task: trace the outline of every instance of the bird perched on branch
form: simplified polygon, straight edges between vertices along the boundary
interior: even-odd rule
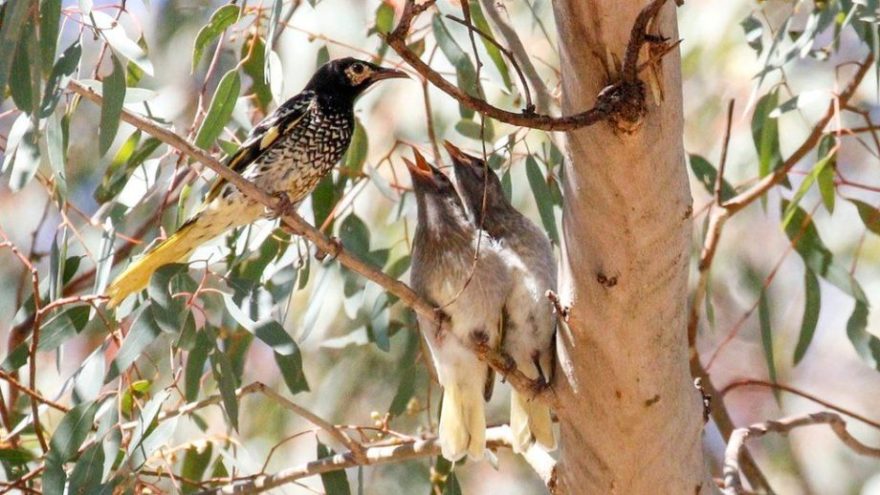
[[[227,159],[225,165],[235,170],[264,190],[294,205],[304,199],[341,157],[349,146],[354,126],[353,108],[356,98],[373,84],[384,79],[408,77],[403,71],[379,67],[374,64],[352,58],[343,58],[328,62],[319,68],[301,93],[291,98],[260,122],[237,151]],[[263,205],[247,198],[230,184],[218,178],[210,190],[200,210],[181,226],[177,232],[150,250],[118,276],[107,289],[108,307],[116,306],[130,294],[144,288],[155,271],[163,265],[184,260],[200,245],[232,228],[249,224],[266,215]]]
[[[452,159],[460,192],[477,228],[483,229],[500,244],[503,257],[511,273],[512,288],[505,304],[505,315],[502,333],[502,350],[512,357],[518,369],[538,384],[549,383],[554,364],[554,351],[553,346],[556,322],[551,305],[545,295],[548,290],[556,290],[557,272],[550,241],[542,230],[513,207],[504,195],[500,181],[483,160],[465,153],[447,141],[444,144]],[[535,441],[547,450],[553,450],[555,446],[551,415],[548,407],[512,389],[510,423],[514,438],[513,447],[514,452],[523,452]]]
[[[498,252],[497,245],[471,223],[453,185],[447,176],[426,162],[419,152],[415,151],[415,163],[406,160],[417,200],[418,216],[413,242],[411,273],[412,288],[442,311],[445,318],[433,319],[419,315],[419,326],[427,341],[443,392],[438,435],[442,454],[447,460],[456,461],[467,455],[478,460],[484,455],[486,422],[484,407],[484,394],[490,393],[492,376],[486,363],[480,361],[469,345],[474,342],[494,348],[499,344],[502,308],[511,284],[507,269]]]

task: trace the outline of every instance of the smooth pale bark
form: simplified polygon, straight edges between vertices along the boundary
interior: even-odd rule
[[[561,427],[559,483],[566,494],[691,494],[710,491],[703,462],[701,440],[702,421],[701,400],[689,374],[686,335],[686,305],[691,219],[691,199],[684,158],[680,61],[677,49],[663,59],[662,75],[665,100],[657,107],[648,91],[648,113],[642,128],[630,136],[613,131],[611,124],[602,123],[569,134],[564,179],[564,245],[560,283],[562,301],[571,305],[570,332],[560,331],[560,360],[556,382],[562,405],[558,411]],[[621,61],[634,19],[646,2],[630,0],[554,0],[563,82],[563,113],[570,114],[593,106],[598,92],[609,83],[605,65],[615,54]],[[674,3],[669,1],[658,18],[659,34],[677,39]]]

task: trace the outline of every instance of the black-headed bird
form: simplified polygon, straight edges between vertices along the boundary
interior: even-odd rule
[[[554,366],[554,341],[556,322],[552,307],[546,296],[546,290],[556,290],[557,270],[550,242],[543,230],[515,209],[504,195],[499,179],[482,159],[466,154],[447,141],[444,144],[452,159],[459,190],[476,227],[485,230],[502,247],[502,255],[511,273],[512,288],[506,303],[501,349],[512,357],[519,370],[538,383],[550,383]],[[513,451],[523,453],[534,441],[547,450],[556,448],[550,408],[526,395],[511,390],[510,426],[514,436]]]
[[[447,319],[435,319],[419,316],[419,326],[427,341],[443,392],[438,435],[442,454],[447,460],[456,461],[467,455],[475,460],[484,456],[486,425],[484,399],[487,381],[494,379],[486,363],[480,361],[470,346],[474,339],[492,348],[498,347],[503,306],[510,286],[508,271],[498,252],[496,243],[471,223],[450,179],[415,151],[415,163],[406,160],[417,201],[417,224],[413,240],[411,274],[412,288],[442,311]]]
[[[318,69],[301,93],[291,98],[255,126],[242,146],[225,161],[225,165],[240,173],[262,190],[285,199],[295,206],[306,197],[344,154],[350,143],[354,127],[353,107],[357,97],[373,84],[384,79],[407,77],[402,71],[380,67],[374,64],[352,58],[343,58],[328,62]],[[246,197],[232,185],[218,177],[209,191],[201,208],[172,235],[134,262],[111,283],[106,292],[109,297],[108,307],[116,306],[130,294],[144,288],[155,271],[163,265],[184,260],[200,245],[232,228],[249,224],[268,214],[263,205]]]

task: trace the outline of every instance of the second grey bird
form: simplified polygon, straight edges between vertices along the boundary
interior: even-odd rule
[[[470,346],[471,339],[481,340],[494,349],[499,343],[503,305],[509,295],[510,279],[506,264],[502,261],[497,245],[471,223],[451,181],[415,151],[416,164],[406,160],[417,200],[418,214],[412,249],[411,284],[414,290],[445,313],[448,319],[438,326],[434,318],[418,317],[419,326],[428,344],[443,392],[438,436],[442,454],[449,461],[460,460],[465,454],[474,459],[482,458],[485,447],[485,432],[484,391],[487,381],[493,379],[488,366],[477,358]]]
[[[513,358],[519,370],[531,379],[549,383],[554,365],[554,342],[556,319],[546,295],[547,290],[556,290],[557,272],[551,245],[544,231],[515,209],[504,195],[500,181],[482,159],[468,155],[447,141],[444,144],[452,159],[460,192],[477,228],[482,228],[501,245],[503,258],[511,271],[512,288],[505,306],[502,349]],[[513,448],[514,452],[524,452],[534,441],[547,450],[556,448],[549,408],[513,390],[511,394],[510,424],[514,437]]]

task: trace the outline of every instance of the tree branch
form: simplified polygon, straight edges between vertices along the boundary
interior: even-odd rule
[[[364,276],[397,297],[405,304],[421,315],[441,323],[442,313],[415,292],[406,284],[390,277],[378,268],[354,255],[338,242],[327,237],[299,216],[290,204],[286,208],[274,197],[266,193],[212,156],[189,141],[173,132],[158,125],[154,122],[123,109],[121,116],[122,120],[155,137],[184,154],[202,163],[226,180],[249,198],[264,205],[269,210],[278,212],[280,221],[295,233],[304,237],[313,243],[319,251],[333,254],[335,259],[351,270]],[[507,379],[520,392],[536,395],[535,391],[540,387],[514,367],[502,366],[503,359],[491,353],[483,353],[470,343],[465,343],[473,348],[478,355],[485,356],[486,362]],[[68,89],[99,105],[104,101],[96,92],[74,80],[68,83]],[[546,394],[540,394],[543,401]]]
[[[201,495],[242,494],[261,493],[300,479],[324,473],[342,470],[353,467],[385,464],[440,455],[440,446],[435,436],[426,439],[403,440],[392,444],[366,447],[363,453],[365,458],[360,463],[350,451],[323,458],[284,470],[272,475],[261,475],[243,483],[233,484],[201,492]],[[487,447],[493,449],[510,447],[512,438],[509,426],[488,428],[486,433]],[[538,465],[536,471],[548,485],[555,482],[555,468],[550,466],[552,458],[544,452],[544,456],[526,456],[532,466]]]
[[[763,436],[770,432],[780,433],[784,434],[798,427],[819,424],[828,424],[832,430],[845,445],[857,453],[866,456],[880,458],[880,449],[867,446],[855,438],[847,431],[845,422],[838,414],[827,411],[795,416],[754,424],[748,427],[734,430],[725,452],[724,469],[724,495],[739,495],[744,493],[739,473],[739,456],[744,450],[745,441],[750,438],[755,438]]]
[[[417,16],[432,6],[435,0],[429,0],[421,4],[416,4],[414,0],[407,0],[400,20],[396,28],[390,33],[384,36],[384,40],[406,62],[425,79],[463,105],[486,116],[509,124],[548,131],[568,131],[594,124],[620,113],[624,120],[630,120],[635,116],[640,116],[641,112],[632,113],[632,107],[644,107],[643,94],[625,89],[637,84],[638,60],[638,53],[646,41],[645,30],[648,24],[667,0],[652,0],[638,15],[633,26],[633,32],[641,33],[629,40],[623,79],[603,90],[597,97],[597,102],[594,108],[574,115],[555,117],[549,115],[525,112],[515,113],[495,107],[484,100],[469,94],[450,82],[424,62],[405,43],[412,23]],[[631,72],[637,76],[630,77]]]

